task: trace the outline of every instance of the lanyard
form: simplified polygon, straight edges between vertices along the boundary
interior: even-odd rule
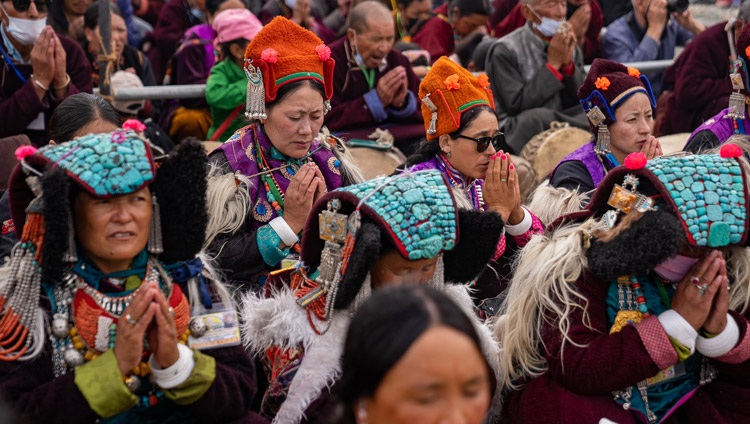
[[[4,60],[5,60],[6,64],[10,66],[16,74],[21,81],[25,84],[27,80],[28,79],[24,78],[20,72],[13,63],[9,56],[8,55],[4,50],[5,49],[0,48],[0,52],[2,52]]]
[[[368,69],[360,68],[368,84],[369,90],[373,89],[374,85],[375,75],[375,69]]]

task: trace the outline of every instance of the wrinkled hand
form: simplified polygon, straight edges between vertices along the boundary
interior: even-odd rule
[[[66,53],[60,40],[54,32],[52,32],[52,36],[51,43],[54,44],[54,56],[55,70],[53,82],[53,86],[58,87],[63,86],[66,82],[67,77],[66,62]],[[65,89],[67,92],[67,87]]]
[[[513,224],[517,224],[523,217],[523,211],[521,207],[520,193],[520,189],[515,167],[512,163],[510,155],[500,150],[497,154],[491,157],[487,174],[484,180],[483,191],[483,195],[487,208],[500,214],[504,221]],[[519,211],[521,215],[520,219],[517,219]],[[516,222],[512,222],[512,218],[516,218]]]
[[[395,95],[403,79],[406,80],[406,72],[404,66],[398,66],[386,72],[378,81],[377,86],[377,92],[384,108],[393,104]]]
[[[554,68],[558,70],[569,65],[572,62],[576,44],[576,38],[572,31],[559,31],[551,38],[547,52],[547,63]]]
[[[671,308],[680,314],[693,328],[697,330],[704,326],[714,306],[714,298],[720,287],[727,284],[726,275],[726,263],[720,251],[713,250],[696,264],[692,268],[679,284],[671,300]],[[690,281],[693,276],[698,277],[701,284],[707,284],[705,292],[701,294],[699,288]],[[713,328],[718,320],[715,316],[711,323]],[[726,315],[726,308],[722,313]],[[717,310],[716,314],[721,313]]]
[[[391,105],[396,109],[400,109],[404,107],[407,99],[408,91],[408,83],[405,77],[400,83],[397,88],[394,94],[393,100]]]
[[[44,85],[49,87],[56,75],[56,65],[55,56],[56,46],[52,40],[57,38],[51,27],[47,26],[42,32],[34,44],[30,55],[30,59],[32,67],[32,71],[34,78]]]
[[[152,285],[140,289],[130,304],[123,312],[117,324],[115,342],[113,350],[118,363],[119,368],[122,375],[128,375],[135,367],[139,365],[143,358],[143,346],[146,333],[154,317],[157,307],[152,303],[155,293],[158,289]],[[126,322],[128,316],[137,322],[133,324]]]
[[[174,318],[169,306],[167,299],[155,283],[151,283],[155,291],[150,307],[154,309],[154,314],[153,323],[148,331],[147,337],[156,362],[162,369],[167,368],[175,363],[179,358],[179,352],[177,347],[178,339]]]
[[[647,159],[650,160],[654,159],[655,157],[662,156],[663,152],[660,143],[658,139],[651,134],[646,141],[642,146],[641,151],[645,154]]]
[[[592,15],[591,8],[590,4],[587,3],[579,7],[568,20],[576,37],[579,41],[583,40],[587,31],[588,31]]]
[[[723,281],[719,283],[719,285],[713,301],[712,307],[708,317],[704,323],[703,328],[706,331],[713,334],[719,334],[725,329],[727,322],[727,315],[729,308],[728,277],[726,273],[726,267],[722,267],[719,274],[723,277]]]
[[[689,8],[682,13],[673,13],[674,17],[681,26],[696,35],[700,33],[705,30],[705,25],[693,18],[693,17]]]
[[[319,183],[325,186],[325,182],[320,180],[316,175],[317,174],[315,165],[311,164],[304,164],[291,180],[286,192],[284,200],[284,214],[283,218],[295,233],[299,233],[302,229],[316,197],[320,192]]]

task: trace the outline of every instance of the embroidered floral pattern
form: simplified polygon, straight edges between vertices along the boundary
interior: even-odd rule
[[[332,157],[328,159],[327,164],[329,168],[330,171],[337,175],[341,175],[340,171],[340,167],[341,163],[336,157]]]
[[[260,195],[257,200],[252,210],[252,214],[254,219],[260,222],[264,223],[269,221],[273,215],[273,209],[263,195]]]

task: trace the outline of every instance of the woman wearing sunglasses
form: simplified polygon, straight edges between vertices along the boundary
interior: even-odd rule
[[[83,51],[74,41],[58,35],[46,23],[48,5],[46,0],[1,0],[0,5],[0,52],[2,63],[0,71],[0,114],[3,118],[0,127],[0,138],[24,134],[37,146],[48,143],[47,124],[57,105],[68,96],[80,92],[92,92],[91,74]]]
[[[422,100],[422,110],[428,139],[416,154],[407,160],[406,168],[411,171],[434,169],[440,170],[453,188],[459,203],[463,203],[464,208],[496,212],[503,218],[508,238],[501,237],[491,265],[495,272],[483,272],[477,283],[478,291],[475,295],[477,301],[496,296],[505,289],[510,270],[510,260],[516,248],[524,246],[535,232],[544,231],[541,222],[521,205],[518,177],[510,156],[499,149],[504,141],[504,135],[498,131],[498,123],[494,110],[493,98],[486,74],[476,77],[447,58],[441,58],[436,62],[420,84],[419,95]]]

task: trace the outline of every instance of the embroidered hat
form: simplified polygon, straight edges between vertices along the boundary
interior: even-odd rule
[[[419,96],[422,101],[422,111],[428,140],[433,140],[444,134],[449,134],[459,129],[462,114],[468,110],[480,106],[488,106],[494,109],[494,101],[492,93],[489,88],[490,84],[487,76],[483,74],[476,77],[465,69],[446,57],[441,57],[435,63],[419,85]]]
[[[335,62],[331,57],[331,50],[316,35],[283,17],[276,17],[259,32],[255,36],[245,51],[245,71],[249,80],[247,93],[246,116],[253,120],[266,118],[265,104],[275,100],[279,88],[292,82],[303,80],[313,80],[323,84],[326,100],[333,96],[333,73]]]
[[[263,27],[262,23],[258,19],[250,10],[242,8],[238,9],[227,9],[216,15],[212,24],[212,28],[216,31],[217,35],[214,41],[214,45],[240,39],[251,41]]]
[[[579,88],[577,94],[584,111],[587,114],[592,132],[596,132],[596,128],[601,124],[609,125],[616,121],[615,110],[632,95],[639,92],[646,94],[653,108],[657,106],[650,83],[647,77],[641,74],[638,69],[625,66],[617,62],[603,59],[595,59],[583,83]]]
[[[372,180],[333,191],[318,200],[311,211],[303,233],[301,255],[302,264],[305,269],[320,271],[320,281],[339,281],[335,303],[335,308],[345,308],[353,301],[382,252],[384,244],[392,245],[403,258],[411,260],[432,259],[443,253],[444,274],[437,277],[450,282],[462,283],[475,279],[492,258],[503,229],[502,219],[498,214],[458,209],[448,182],[439,171],[423,171]]]

